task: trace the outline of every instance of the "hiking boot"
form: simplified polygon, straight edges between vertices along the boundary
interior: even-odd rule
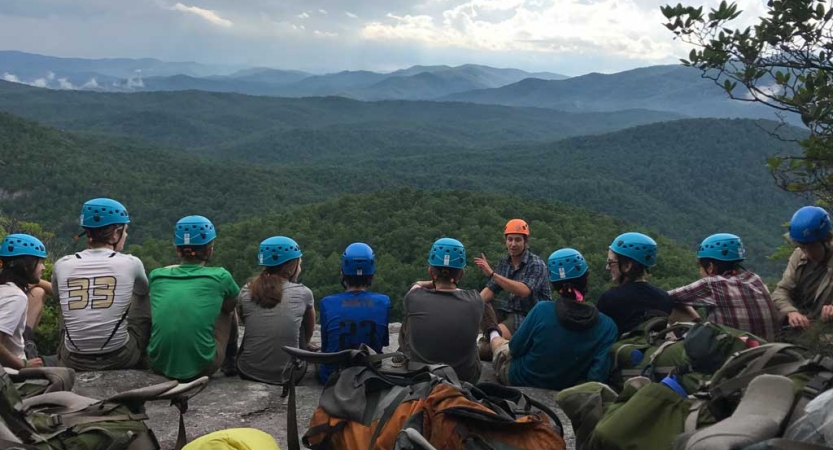
[[[481,361],[492,362],[492,351],[490,341],[488,337],[482,336],[478,341],[478,351],[479,357]]]

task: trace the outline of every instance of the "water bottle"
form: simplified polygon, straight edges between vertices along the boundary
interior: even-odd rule
[[[642,351],[638,350],[633,350],[630,355],[630,361],[631,367],[635,367],[639,365],[642,361],[644,358],[644,354]]]

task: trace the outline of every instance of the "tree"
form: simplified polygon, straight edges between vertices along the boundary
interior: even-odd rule
[[[788,115],[796,114],[809,131],[809,137],[799,141],[804,154],[769,158],[768,163],[771,171],[779,186],[789,191],[814,193],[826,201],[833,201],[833,144],[829,139],[833,133],[833,64],[830,59],[833,54],[833,9],[828,9],[824,0],[769,0],[767,14],[753,26],[742,29],[732,27],[732,23],[741,15],[736,3],[727,4],[725,0],[705,15],[702,7],[666,5],[660,9],[669,22],[664,25],[682,41],[694,47],[682,64],[700,69],[704,77],[712,79],[733,99],[767,105],[777,110],[783,125]]]

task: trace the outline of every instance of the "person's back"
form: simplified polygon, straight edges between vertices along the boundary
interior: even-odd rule
[[[726,233],[719,233],[707,237],[701,244],[698,255],[702,278],[688,285],[673,290],[668,293],[675,305],[706,308],[709,320],[740,330],[752,333],[769,341],[774,341],[779,337],[781,318],[766,286],[761,278],[753,272],[743,269],[741,263],[745,258],[745,249],[741,240],[738,236]]]
[[[457,285],[465,274],[466,256],[464,246],[456,239],[442,238],[434,243],[428,257],[430,281],[417,282],[404,297],[404,315],[399,338],[400,349],[413,363],[426,364],[447,364],[454,369],[461,381],[475,383],[479,380],[481,369],[476,343],[484,308],[482,299],[477,291],[457,289]]]
[[[237,368],[242,378],[266,383],[281,384],[285,382],[283,369],[291,357],[281,349],[285,346],[306,349],[314,329],[315,314],[313,293],[305,286],[296,282],[301,272],[302,252],[296,241],[284,236],[275,236],[262,241],[259,248],[258,262],[263,271],[252,278],[239,295],[245,328],[241,350],[237,362]]]
[[[602,294],[597,303],[598,310],[613,320],[620,333],[624,334],[634,329],[651,315],[670,314],[672,310],[672,301],[667,292],[647,282],[640,281],[627,283],[609,289]]]
[[[405,349],[403,351],[412,362],[428,364],[444,363],[452,367],[460,379],[474,383],[479,379],[481,367],[477,351],[476,340],[479,333],[484,304],[477,290],[460,290],[449,292],[427,289],[418,287],[411,290],[404,298],[404,315],[401,333],[404,338]]]
[[[153,322],[150,342],[147,349],[152,368],[167,377],[180,380],[188,380],[204,375],[211,375],[219,368],[226,355],[226,349],[231,333],[232,320],[239,288],[228,271],[220,267],[209,267],[205,265],[212,255],[216,232],[209,220],[201,216],[188,216],[179,221],[175,229],[175,244],[183,264],[155,269],[150,275],[150,291]]]
[[[588,267],[582,254],[573,248],[563,248],[552,253],[548,259],[549,278],[553,290],[561,297],[553,302],[541,302],[535,306],[509,342],[494,332],[490,332],[490,343],[494,351],[493,365],[498,380],[509,385],[534,387],[559,390],[572,386],[582,381],[607,381],[611,364],[608,350],[618,337],[616,325],[610,318],[599,312],[594,305],[585,302],[583,293],[587,291]]]
[[[605,382],[609,374],[608,350],[618,337],[617,328],[612,319],[597,311],[592,304],[575,302],[571,299],[561,298],[553,302],[542,302],[535,306],[522,326],[510,341],[509,346],[512,357],[509,374],[510,383],[515,386],[527,386],[558,390],[570,387],[583,380]]]
[[[390,299],[387,295],[366,291],[372,282],[376,269],[376,258],[372,248],[365,243],[353,243],[346,248],[341,259],[342,284],[347,291],[325,297],[320,304],[320,316],[322,351],[330,353],[348,349],[355,349],[364,343],[378,353],[383,353],[383,347],[389,345],[389,334],[388,329],[390,309]],[[336,368],[326,365],[321,365],[318,374],[320,382],[325,383]]]
[[[150,276],[151,304],[153,323],[148,353],[153,368],[168,377],[181,380],[191,379],[204,371],[212,362],[218,350],[215,340],[215,332],[219,332],[216,322],[221,315],[225,299],[232,298],[238,294],[238,288],[229,272],[219,267],[208,267],[196,264],[181,264],[183,265],[155,269]],[[230,331],[225,327],[226,334]]]
[[[55,289],[60,299],[62,315],[65,331],[65,347],[72,353],[89,354],[93,355],[112,352],[124,346],[129,338],[125,319],[134,293],[146,295],[148,287],[143,265],[138,258],[116,252],[110,249],[87,249],[72,255],[67,255],[54,264],[53,278]]]
[[[390,309],[390,300],[388,296],[377,293],[360,290],[358,291],[348,291],[328,296],[321,300],[320,307],[321,339],[323,352],[337,352],[342,350],[358,348],[362,344],[367,345],[378,353],[382,353],[385,346],[389,345],[389,333],[388,329]],[[323,364],[319,370],[319,378],[322,383],[326,382],[334,368]]]
[[[657,244],[652,238],[641,233],[629,232],[616,237],[608,249],[607,269],[616,286],[604,292],[597,303],[598,310],[612,319],[615,323],[621,335],[632,330],[650,316],[659,314],[666,315],[672,313],[672,303],[667,292],[649,284],[645,279],[657,262]]]
[[[305,345],[305,340],[301,333],[304,318],[307,310],[311,309],[313,302],[313,294],[305,285],[285,281],[282,287],[282,301],[271,307],[264,307],[252,300],[248,284],[241,290],[239,298],[245,330],[239,356],[237,362],[237,368],[243,377],[257,381],[277,384],[284,381],[281,377],[283,368],[290,359],[289,355],[282,350],[282,346],[301,348]]]
[[[60,303],[64,334],[58,353],[61,364],[79,370],[109,370],[133,368],[140,364],[149,338],[151,317],[148,296],[148,280],[142,263],[138,258],[120,253],[124,246],[130,221],[127,211],[121,203],[111,199],[98,198],[87,201],[82,208],[81,222],[87,242],[88,249],[63,257],[54,264],[52,278],[53,291]]]

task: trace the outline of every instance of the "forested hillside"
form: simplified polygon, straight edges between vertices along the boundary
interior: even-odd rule
[[[781,227],[803,200],[775,188],[764,164],[766,156],[792,147],[769,136],[751,121],[689,120],[640,127],[600,136],[575,138],[553,143],[486,148],[411,146],[400,149],[380,141],[369,147],[338,145],[346,140],[320,138],[308,130],[287,143],[282,153],[270,153],[266,138],[260,160],[273,163],[255,165],[237,161],[219,161],[175,150],[166,150],[120,140],[83,137],[62,133],[7,115],[0,115],[0,157],[6,170],[0,207],[9,216],[40,223],[66,237],[76,232],[77,206],[90,197],[111,196],[124,201],[136,219],[133,235],[138,239],[166,235],[170,224],[182,216],[201,212],[222,223],[237,221],[300,204],[324,200],[345,193],[372,192],[387,188],[406,187],[431,190],[466,190],[564,201],[655,229],[692,248],[704,237],[715,232],[732,232],[743,236],[750,250],[750,266],[772,276],[781,270],[780,264],[765,260],[781,242]]]
[[[427,278],[427,254],[433,241],[441,237],[453,237],[461,240],[467,247],[467,274],[462,283],[464,287],[481,289],[487,280],[473,263],[473,257],[485,253],[493,265],[506,253],[502,241],[502,230],[507,218],[522,217],[529,221],[532,232],[530,248],[545,259],[556,249],[570,245],[584,253],[590,266],[592,287],[589,298],[594,301],[609,284],[609,275],[604,269],[607,247],[615,236],[634,227],[622,221],[564,204],[520,199],[516,197],[456,191],[439,193],[404,189],[354,196],[343,196],[331,201],[291,208],[278,214],[265,215],[238,223],[219,226],[215,257],[211,264],[227,267],[240,284],[257,272],[257,248],[261,240],[274,235],[289,235],[298,242],[304,253],[301,281],[312,289],[318,301],[326,295],[340,291],[340,254],[347,245],[361,240],[374,247],[378,260],[378,270],[372,288],[389,295],[393,301],[394,321],[401,318],[401,297],[414,281]],[[651,281],[668,289],[697,279],[695,253],[651,232],[659,244],[659,264]],[[143,260],[148,270],[177,261],[168,236],[162,240],[147,241],[142,246],[132,246],[129,251]]]
[[[649,111],[626,111],[610,113],[573,114],[543,109],[450,103],[392,101],[370,103],[334,97],[295,99],[261,97],[193,91],[162,93],[120,94],[46,90],[0,81],[0,110],[69,131],[131,137],[171,146],[215,154],[219,145],[244,145],[259,134],[268,136],[272,145],[280,146],[283,134],[298,130],[314,130],[326,138],[330,128],[359,135],[344,143],[339,135],[332,138],[331,146],[340,142],[349,149],[361,150],[363,136],[378,134],[382,138],[407,143],[414,137],[431,144],[490,145],[525,140],[546,141],[565,137],[600,133],[681,117],[672,114]]]

